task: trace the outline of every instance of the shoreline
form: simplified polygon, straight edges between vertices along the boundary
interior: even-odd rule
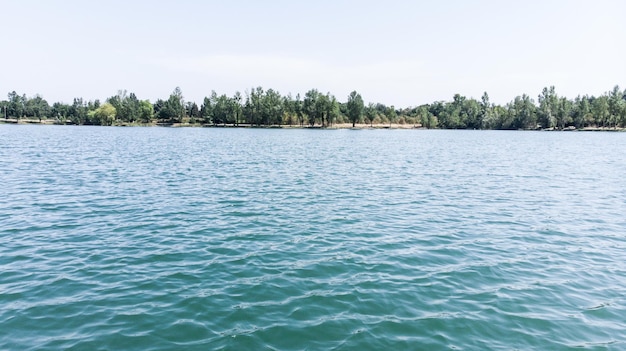
[[[215,125],[211,124],[189,123],[158,123],[125,123],[111,125],[114,127],[155,127],[178,128],[239,128],[262,129],[322,129],[326,130],[341,129],[367,130],[380,129],[402,129],[407,130],[411,129],[428,130],[419,124],[415,125],[411,124],[364,124],[366,123],[357,124],[353,127],[351,123],[341,123],[323,127],[319,125],[279,125],[261,126],[246,124],[223,124]],[[553,131],[566,132],[570,131],[587,132],[626,132],[626,128],[600,127],[593,127],[575,128],[571,126],[563,129],[552,128],[548,129],[517,129],[520,131]],[[56,120],[46,119],[39,120],[25,119],[0,119],[0,124],[15,125],[59,125],[80,126],[72,123],[62,123]],[[431,128],[434,130],[449,130],[442,128]],[[486,131],[491,129],[482,129]]]

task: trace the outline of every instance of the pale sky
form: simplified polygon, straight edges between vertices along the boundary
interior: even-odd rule
[[[558,94],[572,98],[579,94],[601,95],[617,84],[626,89],[626,0],[574,0],[512,1],[496,0],[368,1],[327,0],[307,1],[285,0],[176,1],[118,0],[97,1],[71,0],[0,0],[2,37],[0,54],[0,100],[13,90],[28,96],[40,94],[50,102],[61,101],[70,103],[74,97],[104,100],[123,88],[143,99],[166,99],[176,86],[180,87],[186,100],[200,102],[214,90],[231,96],[257,86],[278,90],[282,95],[302,93],[312,88],[333,94],[342,102],[352,90],[359,91],[366,102],[378,102],[399,107],[415,106],[439,100],[449,101],[455,93],[479,99],[485,90],[494,102],[503,104],[524,93],[536,100],[543,87],[554,85]]]

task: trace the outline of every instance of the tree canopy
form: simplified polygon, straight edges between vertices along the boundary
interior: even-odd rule
[[[336,124],[349,123],[354,127],[359,123],[366,122],[372,127],[376,124],[405,125],[426,128],[459,129],[529,129],[606,128],[626,128],[626,92],[617,85],[600,96],[578,96],[573,99],[558,95],[554,86],[546,87],[537,95],[537,100],[526,94],[514,97],[509,103],[498,105],[491,102],[486,91],[479,100],[456,93],[450,101],[438,101],[414,107],[397,108],[380,103],[369,102],[366,107],[362,95],[353,90],[342,103],[331,92],[324,93],[312,88],[303,95],[281,94],[278,90],[254,87],[242,93],[238,92],[231,96],[213,91],[198,104],[192,101],[185,101],[181,89],[177,86],[166,99],[158,99],[154,102],[139,99],[134,93],[121,90],[101,104],[100,100],[87,101],[80,97],[74,98],[71,104],[55,102],[51,105],[40,95],[29,97],[14,91],[8,92],[6,100],[0,101],[0,110],[5,120],[51,121],[55,123],[97,125],[172,124],[188,124],[210,126],[261,126],[306,125],[326,128]]]
[[[347,106],[347,113],[349,118],[352,123],[352,127],[355,127],[355,124],[360,121],[364,110],[364,103],[362,97],[356,91],[352,91],[348,97]]]

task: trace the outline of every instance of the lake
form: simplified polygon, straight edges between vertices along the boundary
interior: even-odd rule
[[[0,350],[262,350],[489,350],[622,350],[626,348],[626,133],[405,130],[348,130],[100,127],[0,125]]]

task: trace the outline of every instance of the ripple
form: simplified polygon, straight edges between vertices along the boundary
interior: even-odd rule
[[[23,350],[94,349],[159,350],[252,349],[289,350],[332,349],[591,349],[613,350],[624,349],[626,304],[624,205],[626,164],[620,154],[626,143],[620,134],[515,133],[452,131],[306,131],[12,126],[0,125],[1,151],[0,238],[0,349]],[[563,152],[561,163],[545,158],[546,145]]]

